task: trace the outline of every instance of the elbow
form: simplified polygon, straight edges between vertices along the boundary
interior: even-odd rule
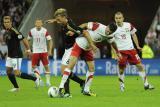
[[[82,36],[86,36],[85,37],[89,35],[88,31],[87,30],[83,30],[82,34],[84,35]]]

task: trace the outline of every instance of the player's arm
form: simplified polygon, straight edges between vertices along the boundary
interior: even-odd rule
[[[49,19],[44,22],[46,23],[52,23],[56,22],[56,19]]]
[[[51,35],[50,36],[47,30],[45,37],[46,35],[46,38],[48,42],[48,55],[51,56],[52,56],[52,53],[53,43]]]
[[[31,47],[31,42],[32,36],[31,31],[30,31],[27,37],[28,43],[31,49],[32,45]]]
[[[31,52],[28,40],[27,40],[25,37],[22,41],[25,47],[27,53],[30,53]]]
[[[86,37],[87,40],[90,46],[95,53],[97,50],[97,48],[92,40],[92,39],[88,31],[87,30],[83,30],[83,36]]]
[[[88,29],[88,23],[84,23],[78,26],[81,28],[84,29]]]
[[[113,35],[111,35],[107,37],[108,42],[109,42],[113,51],[116,56],[117,54],[117,60],[120,60],[122,57],[119,51],[116,43]]]
[[[134,42],[137,48],[137,49],[141,51],[142,49],[139,45],[139,43],[136,33],[133,33],[132,36]]]
[[[52,56],[52,54],[53,42],[51,38],[49,41],[48,39],[48,52],[49,56]]]

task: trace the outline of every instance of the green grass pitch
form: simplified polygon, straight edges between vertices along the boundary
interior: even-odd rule
[[[158,76],[149,76],[148,79],[155,87],[155,90],[150,91],[146,91],[143,89],[143,85],[140,77],[136,76],[126,76],[125,81],[126,88],[125,92],[120,92],[119,87],[117,76],[95,76],[94,79],[92,86],[92,90],[97,93],[97,97],[92,97],[84,96],[80,93],[80,89],[79,85],[73,82],[71,82],[71,86],[72,98],[62,99],[64,98],[49,98],[47,94],[48,87],[40,87],[39,89],[35,89],[34,86],[34,82],[26,80],[21,79],[17,79],[18,82],[20,86],[20,91],[15,93],[8,92],[8,90],[12,87],[7,77],[3,76],[1,77],[0,78],[0,107],[160,107],[160,77]],[[52,77],[52,85],[57,86],[60,82],[60,77]]]

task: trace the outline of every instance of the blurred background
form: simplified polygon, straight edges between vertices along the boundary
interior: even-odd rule
[[[0,59],[5,59],[7,52],[7,48],[5,43],[3,40],[3,35],[4,31],[2,21],[3,15],[8,15],[12,16],[13,20],[13,25],[21,31],[24,36],[27,36],[30,29],[34,26],[34,22],[36,18],[41,18],[39,19],[46,20],[52,18],[54,11],[58,8],[66,8],[70,17],[78,25],[90,21],[94,21],[102,23],[106,25],[112,21],[113,21],[114,13],[117,11],[121,11],[124,13],[125,21],[133,24],[137,29],[137,33],[139,40],[140,46],[144,48],[141,54],[146,53],[150,55],[149,57],[144,56],[139,53],[143,58],[160,58],[160,0],[0,0],[0,21],[1,19],[0,26],[1,24],[0,31]],[[53,24],[45,25],[43,26],[46,27],[53,38],[54,47],[57,51],[56,55],[58,59],[61,59],[64,51],[63,37],[63,33],[60,26]],[[96,57],[103,59],[112,57],[111,50],[110,46],[105,42],[98,44],[99,52],[97,52]],[[147,50],[152,49],[149,51]]]

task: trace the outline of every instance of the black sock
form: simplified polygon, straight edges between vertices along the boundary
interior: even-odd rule
[[[11,74],[7,74],[8,77],[12,84],[13,84],[14,88],[19,88],[19,86],[18,85],[14,74],[10,73]]]
[[[71,79],[76,82],[80,84],[80,86],[81,86],[86,82],[77,76],[72,72],[71,73],[69,77]]]
[[[69,77],[64,85],[65,94],[66,93],[70,93],[69,82],[70,84]]]
[[[21,73],[20,78],[31,80],[36,81],[37,78],[33,76],[26,73]]]

